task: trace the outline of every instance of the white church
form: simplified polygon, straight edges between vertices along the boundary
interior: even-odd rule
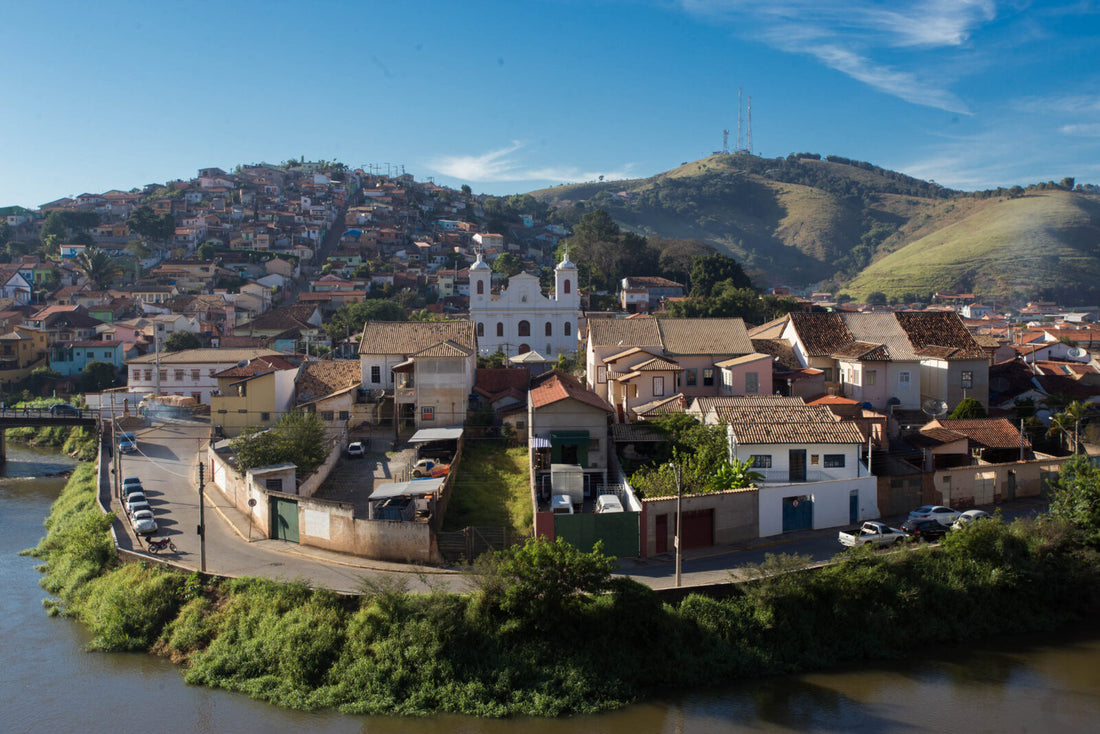
[[[538,277],[523,272],[511,277],[508,286],[497,295],[491,293],[491,269],[479,252],[470,270],[470,319],[475,323],[479,355],[483,357],[501,350],[507,357],[534,351],[549,359],[578,350],[577,325],[580,303],[577,287],[579,272],[566,253],[555,269],[555,290],[550,298],[542,294]]]

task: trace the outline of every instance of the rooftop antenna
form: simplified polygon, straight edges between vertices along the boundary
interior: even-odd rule
[[[729,134],[729,130],[724,128],[723,133],[723,139],[722,152],[725,156],[729,154],[728,140]]]

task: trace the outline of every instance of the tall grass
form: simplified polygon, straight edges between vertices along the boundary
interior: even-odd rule
[[[1100,557],[1068,526],[1057,522],[977,523],[950,535],[938,550],[912,548],[890,555],[859,548],[823,569],[777,573],[740,586],[726,599],[691,594],[679,605],[666,604],[649,588],[627,579],[581,577],[574,588],[603,590],[571,597],[566,605],[539,592],[554,587],[554,574],[575,574],[577,563],[602,564],[575,553],[562,554],[568,568],[540,561],[542,554],[527,552],[522,588],[510,588],[506,578],[479,584],[475,592],[410,594],[398,584],[365,587],[362,596],[348,596],[260,579],[216,580],[139,564],[118,565],[104,519],[92,503],[91,468],[79,468],[47,520],[48,535],[33,552],[43,558],[43,586],[61,600],[61,610],[82,620],[93,632],[92,648],[108,650],[151,649],[183,664],[187,682],[236,691],[285,706],[371,714],[426,715],[449,712],[481,716],[557,716],[602,711],[676,690],[746,677],[826,667],[852,661],[906,655],[932,642],[971,641],[995,634],[1047,629],[1100,612]],[[532,604],[510,604],[513,595],[526,594]],[[518,566],[498,563],[488,567],[515,571]]]

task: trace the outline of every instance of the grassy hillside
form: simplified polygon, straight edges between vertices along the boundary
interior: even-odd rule
[[[1096,300],[1097,246],[1100,241],[1100,197],[1057,189],[1033,190],[1015,198],[961,193],[860,162],[792,156],[785,159],[763,159],[745,155],[720,155],[685,164],[652,178],[554,187],[532,194],[556,206],[602,207],[623,227],[650,236],[699,240],[739,260],[759,285],[839,283],[857,299],[873,291],[923,297],[936,290],[973,290],[992,299],[1062,297],[1070,301]]]
[[[908,293],[926,294],[938,289],[963,290],[1023,299],[1038,294],[1083,301],[1100,299],[1100,206],[1094,197],[1067,192],[1051,191],[1034,193],[1015,199],[992,199],[970,204],[961,220],[945,222],[946,214],[924,230],[932,230],[873,263],[844,290],[858,299],[875,290],[898,296]]]

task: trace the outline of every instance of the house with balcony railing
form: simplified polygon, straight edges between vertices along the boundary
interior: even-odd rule
[[[731,460],[752,461],[752,469],[763,476],[759,482],[759,535],[763,537],[796,530],[836,527],[878,517],[877,485],[861,455],[866,439],[854,423],[841,421],[825,407],[790,404],[767,406],[731,406],[717,408],[719,421],[726,424]]]

